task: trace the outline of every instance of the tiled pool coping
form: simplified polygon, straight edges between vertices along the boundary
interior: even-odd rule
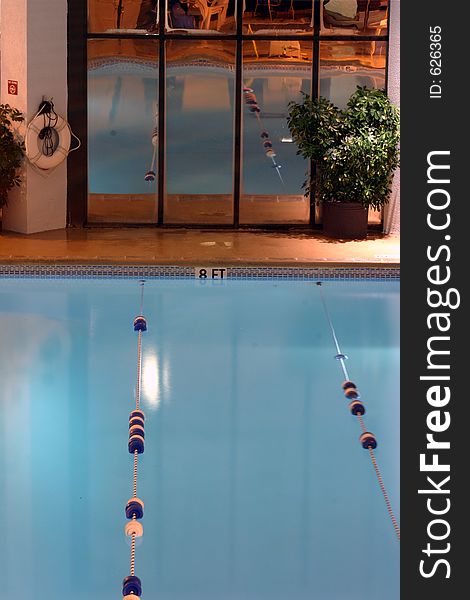
[[[123,265],[59,264],[55,265],[45,264],[0,264],[0,278],[43,278],[47,279],[66,278],[93,279],[118,278],[123,279],[192,278],[196,277],[196,268],[204,265]],[[324,279],[335,280],[361,280],[365,279],[382,280],[400,280],[400,270],[398,266],[311,266],[307,267],[275,266],[227,266],[213,263],[210,267],[224,271],[215,273],[218,279],[223,273],[223,278],[230,279],[283,279],[306,280]]]

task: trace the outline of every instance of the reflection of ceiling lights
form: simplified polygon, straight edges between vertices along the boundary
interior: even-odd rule
[[[281,140],[282,143],[293,143],[293,139],[290,137],[282,137]]]
[[[143,364],[142,383],[143,392],[149,404],[158,407],[160,400],[160,384],[159,377],[158,360],[156,354],[152,351],[147,354],[144,358]]]

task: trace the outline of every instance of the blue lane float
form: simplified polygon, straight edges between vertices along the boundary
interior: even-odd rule
[[[129,434],[130,432],[130,437],[137,435],[145,439],[145,434],[144,430],[141,425],[132,425],[134,426],[130,427]]]
[[[133,324],[134,331],[147,331],[147,323],[145,318],[141,314],[134,319]]]
[[[129,432],[128,449],[130,453],[138,452],[138,454],[142,454],[144,450],[145,431],[144,427],[145,417],[143,412],[139,410],[131,411],[129,418]],[[145,331],[145,329],[139,329],[139,331]]]
[[[344,392],[345,397],[350,400],[359,398],[360,396],[359,392],[358,392],[357,388],[350,387],[345,389]]]
[[[375,449],[377,446],[377,441],[375,435],[369,432],[364,432],[360,437],[360,442],[363,448],[366,449],[370,449],[368,448]]]
[[[362,416],[365,414],[366,410],[364,404],[358,400],[354,400],[349,404],[349,408],[351,412],[352,415],[357,416]]]
[[[126,519],[142,519],[144,514],[144,505],[143,501],[136,497],[132,497],[128,502],[125,509]]]
[[[128,447],[129,453],[134,454],[132,453],[136,452],[139,454],[143,454],[144,452],[144,438],[141,436],[135,435],[129,438]]]
[[[123,581],[123,586],[122,590],[123,596],[131,595],[132,594],[135,596],[140,597],[142,593],[142,587],[140,579],[136,576],[126,576]]]
[[[139,409],[134,409],[136,410],[131,411],[130,415],[130,419],[134,418],[138,418],[142,420],[143,421],[145,421],[145,415],[143,411]]]

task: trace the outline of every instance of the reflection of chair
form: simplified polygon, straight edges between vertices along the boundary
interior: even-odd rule
[[[210,10],[213,10],[214,12],[209,14],[218,14],[217,25],[217,30],[221,29],[225,22],[228,8],[229,0],[213,0],[210,4]],[[219,13],[218,9],[221,9]]]
[[[201,20],[199,26],[200,29],[205,29],[209,30],[211,27],[211,21],[212,17],[217,16],[217,22],[216,29],[219,31],[225,22],[228,5],[228,0],[205,0],[191,0],[191,4],[196,8],[197,8],[201,15]]]
[[[381,30],[383,26],[384,15],[386,19],[388,10],[387,5],[383,5],[382,0],[323,0],[320,4],[320,18],[321,30],[325,31],[327,26],[334,28],[340,28],[344,30],[346,28],[367,30],[375,28]]]
[[[255,40],[252,40],[252,42],[256,58],[257,59],[259,59],[259,55]],[[253,35],[253,31],[249,22],[248,25],[247,33],[251,35],[252,33]]]

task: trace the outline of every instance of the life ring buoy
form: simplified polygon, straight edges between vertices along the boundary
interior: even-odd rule
[[[38,114],[27,126],[25,141],[25,152],[28,159],[32,164],[41,169],[46,170],[56,167],[68,156],[71,144],[71,132],[68,123],[61,117],[57,115],[57,121],[52,128],[56,133],[58,137],[58,144],[53,153],[49,156],[43,153],[42,149],[38,143],[38,138],[39,134],[44,127],[44,117]]]

